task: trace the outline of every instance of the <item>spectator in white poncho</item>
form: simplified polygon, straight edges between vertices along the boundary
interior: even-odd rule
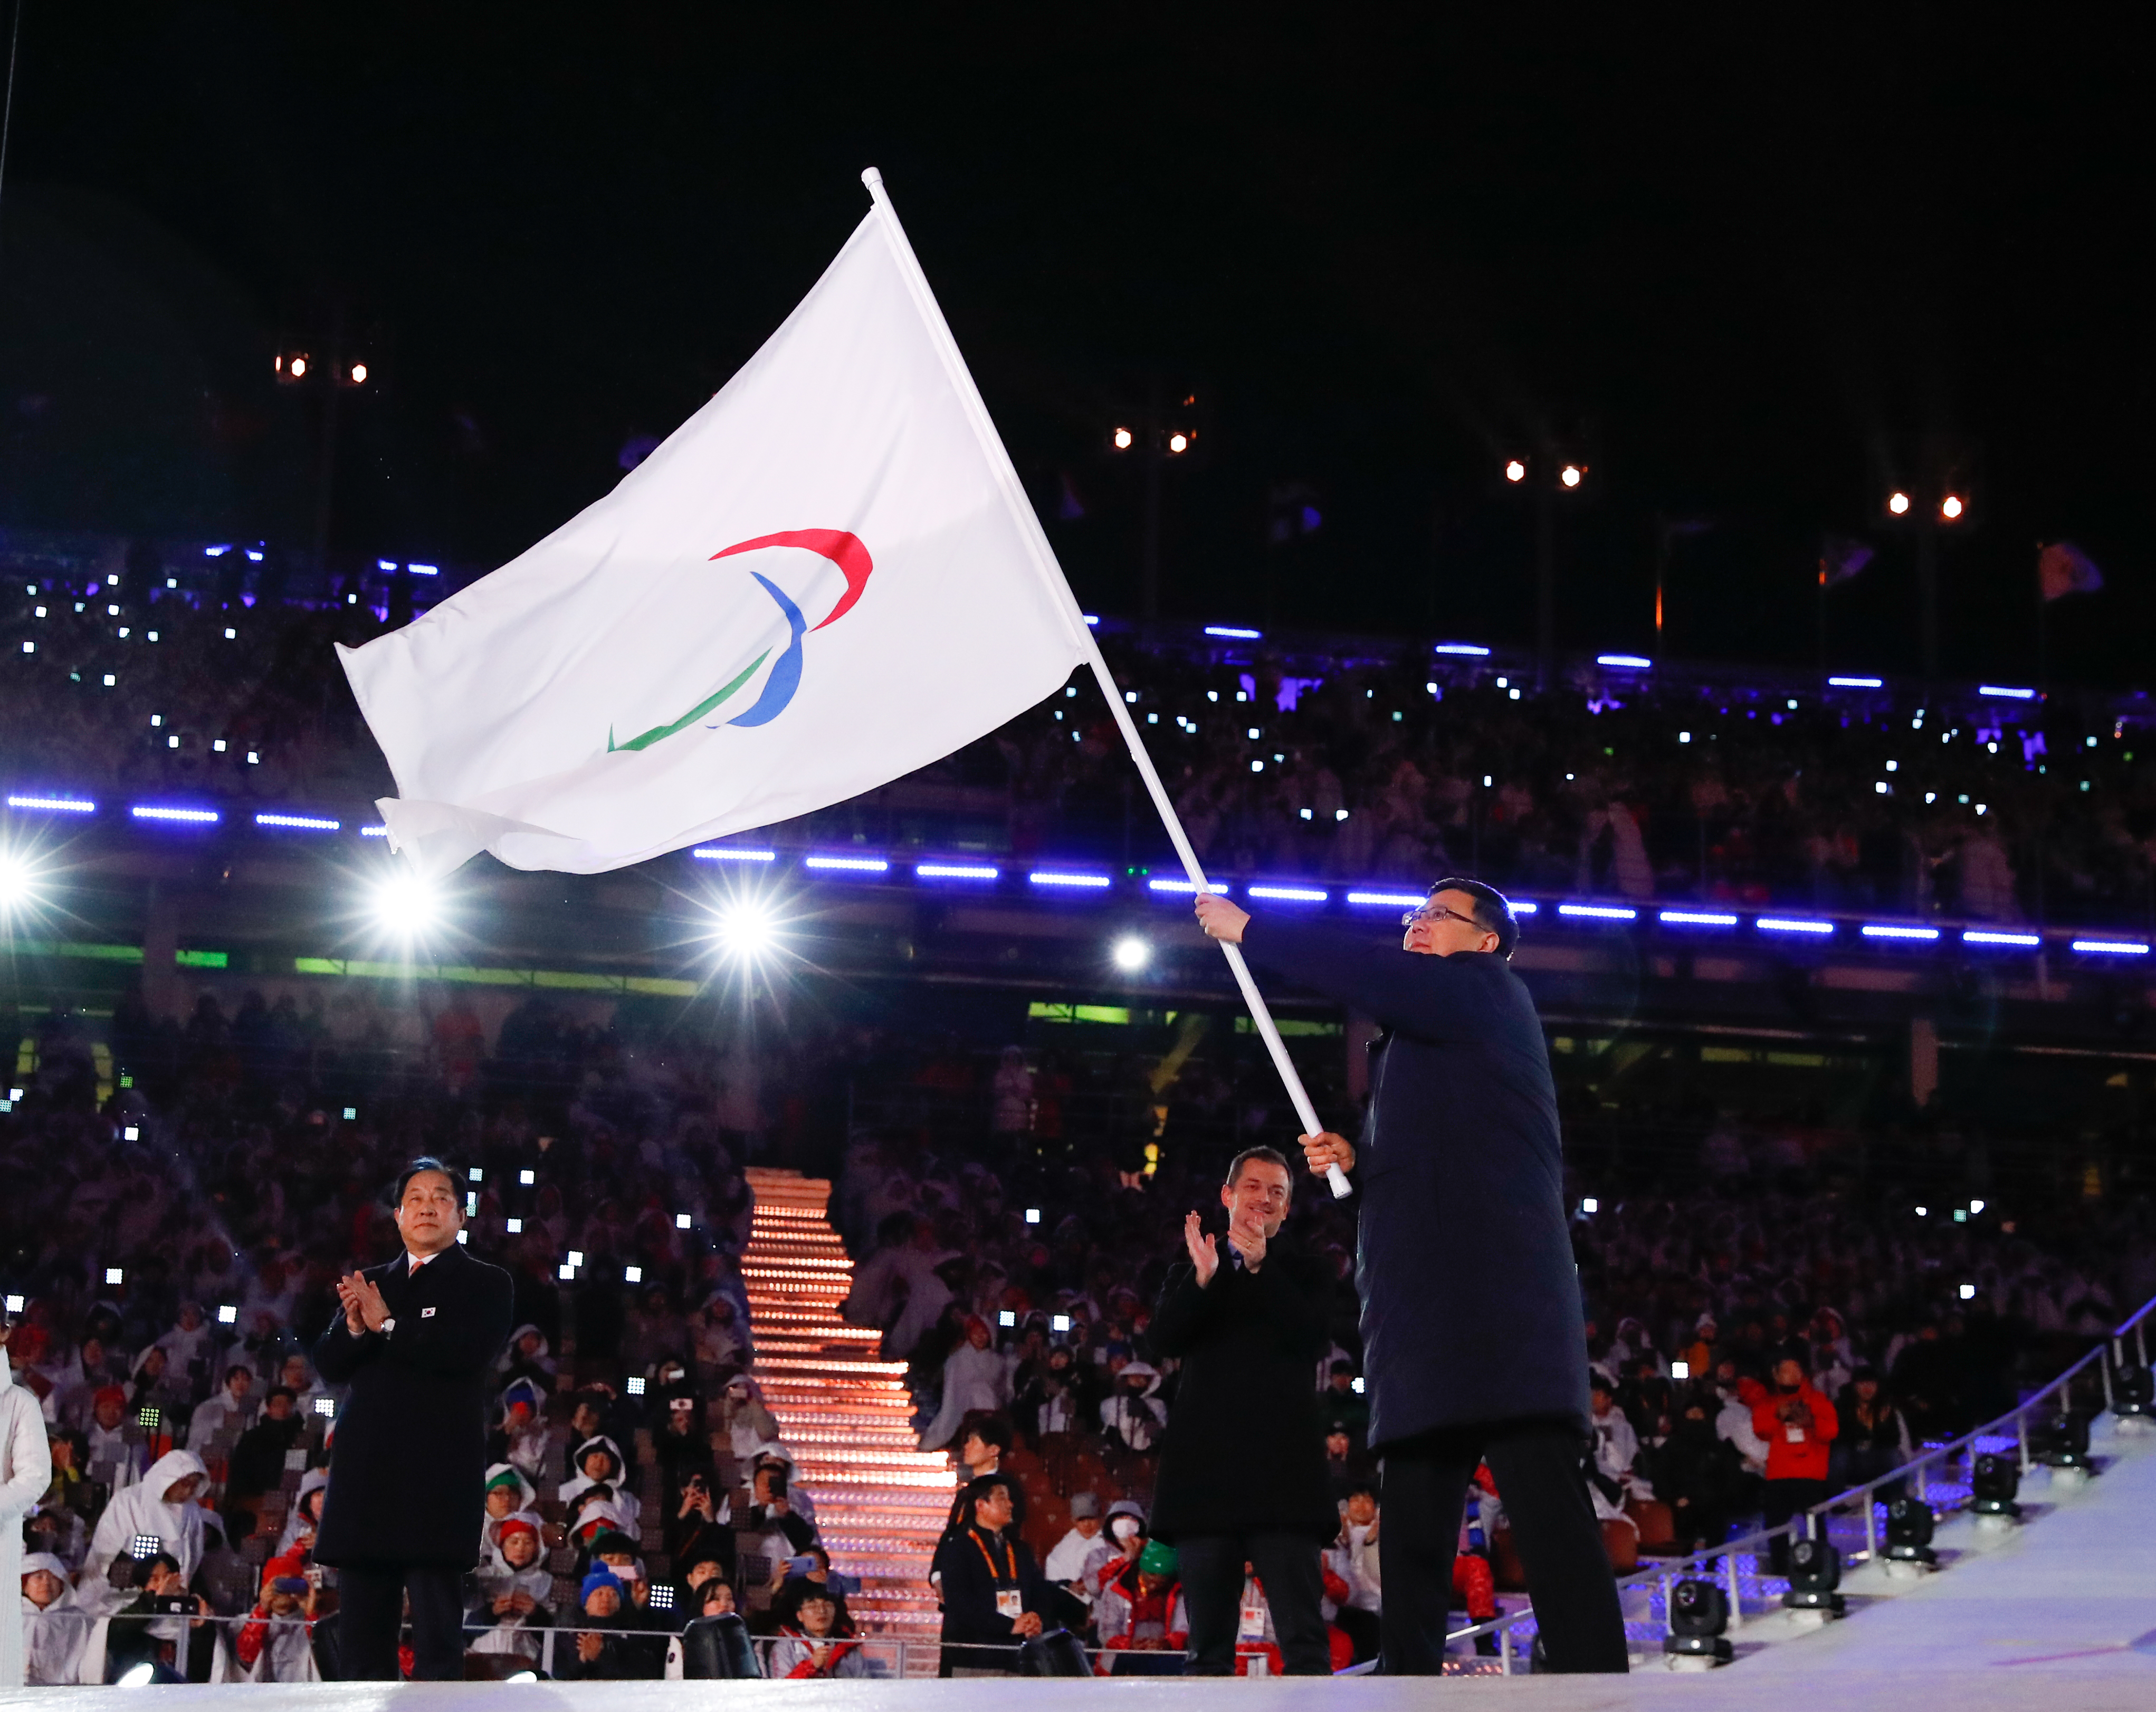
[[[11,1360],[4,1344],[13,1328],[0,1331],[0,1588],[19,1586],[23,1571],[22,1516],[42,1497],[52,1480],[45,1422],[36,1398],[13,1382]],[[0,1691],[22,1684],[24,1679],[23,1635],[19,1625],[0,1622]]]
[[[937,1449],[949,1443],[968,1414],[978,1412],[1001,1412],[1012,1401],[1010,1358],[993,1347],[992,1334],[986,1322],[976,1315],[966,1320],[966,1340],[952,1351],[943,1364],[942,1399],[936,1416],[923,1433],[920,1447],[924,1450]]]
[[[81,1579],[85,1600],[100,1599],[112,1562],[129,1554],[137,1535],[153,1535],[177,1562],[182,1583],[191,1583],[203,1558],[205,1525],[203,1510],[195,1500],[208,1481],[207,1470],[192,1452],[175,1449],[152,1463],[141,1482],[115,1496],[97,1523]]]

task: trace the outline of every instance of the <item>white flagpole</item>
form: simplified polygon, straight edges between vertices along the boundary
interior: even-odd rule
[[[940,353],[1037,570],[1062,608],[1194,888],[1199,893],[1214,893],[1115,680],[1041,528],[901,226],[877,168],[870,167],[862,173],[919,313]],[[1222,940],[1219,944],[1306,1134],[1317,1134],[1322,1128],[1268,1007],[1237,946]],[[1351,1193],[1348,1180],[1336,1164],[1327,1169],[1328,1181],[1336,1199]]]

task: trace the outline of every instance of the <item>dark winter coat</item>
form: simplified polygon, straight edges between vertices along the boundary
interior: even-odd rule
[[[1375,1018],[1383,1032],[1370,1048],[1370,1100],[1357,1148],[1358,1279],[1373,1448],[1442,1426],[1528,1417],[1557,1417],[1586,1426],[1589,1411],[1584,1313],[1566,1213],[1556,1098],[1540,1021],[1525,984],[1496,953],[1423,956],[1312,924],[1267,916],[1251,921],[1242,941],[1249,958]]]
[[[335,1566],[441,1566],[469,1570],[475,1562],[483,1521],[487,1428],[494,1367],[513,1325],[511,1276],[453,1244],[413,1274],[403,1253],[363,1274],[378,1286],[396,1323],[394,1332],[350,1335],[341,1310],[313,1350],[314,1363],[325,1380],[351,1387],[336,1427],[329,1477],[314,1556]]]
[[[1321,1545],[1337,1535],[1340,1518],[1328,1490],[1313,1374],[1330,1346],[1327,1333],[1329,1284],[1321,1263],[1276,1238],[1255,1275],[1238,1265],[1222,1237],[1219,1269],[1203,1288],[1187,1260],[1170,1269],[1147,1331],[1152,1347],[1162,1356],[1183,1360],[1181,1378],[1163,1440],[1151,1523],[1152,1534],[1171,1542],[1184,1537],[1262,1531],[1305,1532]]]

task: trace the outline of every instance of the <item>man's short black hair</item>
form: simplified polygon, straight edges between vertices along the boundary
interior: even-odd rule
[[[1509,961],[1517,944],[1519,935],[1518,923],[1508,900],[1496,889],[1478,880],[1458,876],[1442,878],[1430,888],[1430,897],[1447,889],[1466,893],[1476,900],[1472,915],[1477,926],[1498,936],[1497,954]]]
[[[1382,1496],[1379,1483],[1374,1477],[1365,1476],[1352,1479],[1348,1483],[1343,1496],[1368,1495],[1376,1501]]]
[[[969,1521],[973,1518],[975,1505],[989,1498],[994,1489],[1000,1489],[1009,1494],[1015,1490],[1012,1478],[999,1473],[992,1473],[973,1479],[964,1489],[964,1515]]]
[[[1352,1376],[1355,1372],[1355,1364],[1352,1360],[1342,1357],[1333,1360],[1330,1364],[1329,1373],[1332,1375],[1346,1374]]]
[[[264,1405],[281,1397],[289,1402],[297,1402],[297,1394],[292,1388],[280,1385],[270,1389],[265,1395]]]
[[[998,1452],[1009,1452],[1014,1442],[1014,1433],[1010,1422],[998,1412],[983,1412],[967,1417],[960,1429],[959,1442],[962,1448],[967,1436],[978,1436],[985,1445],[994,1447]]]
[[[1224,1181],[1224,1186],[1232,1186],[1239,1178],[1245,1166],[1254,1160],[1275,1164],[1288,1173],[1291,1192],[1294,1179],[1292,1168],[1286,1157],[1279,1150],[1265,1146],[1255,1146],[1242,1151],[1231,1161]]]
[[[470,1194],[470,1186],[460,1171],[432,1156],[421,1156],[410,1161],[400,1172],[395,1182],[392,1206],[400,1206],[412,1178],[424,1172],[439,1172],[448,1177],[461,1203]]]

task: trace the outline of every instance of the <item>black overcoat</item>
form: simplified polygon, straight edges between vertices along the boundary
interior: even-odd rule
[[[1306,1533],[1322,1545],[1337,1535],[1340,1517],[1328,1491],[1315,1387],[1317,1366],[1327,1349],[1329,1284],[1322,1263],[1275,1238],[1255,1275],[1234,1263],[1225,1237],[1216,1239],[1222,1260],[1211,1281],[1201,1288],[1188,1260],[1173,1266],[1164,1282],[1147,1335],[1154,1351],[1183,1363],[1162,1444],[1151,1522],[1152,1534],[1168,1541],[1201,1535],[1270,1531]]]
[[[1373,1448],[1442,1426],[1537,1417],[1572,1420],[1585,1431],[1589,1410],[1584,1312],[1566,1212],[1556,1099],[1542,1026],[1528,991],[1507,961],[1493,953],[1415,954],[1317,925],[1267,917],[1250,922],[1242,941],[1249,958],[1375,1018],[1383,1032],[1371,1049],[1371,1096],[1357,1148],[1358,1280]]]
[[[378,1286],[396,1323],[394,1332],[350,1335],[341,1309],[314,1348],[314,1362],[324,1379],[351,1388],[336,1427],[328,1481],[314,1556],[334,1566],[439,1566],[470,1570],[476,1561],[484,1516],[488,1412],[493,1369],[513,1327],[513,1287],[510,1274],[453,1244],[413,1274],[403,1253],[363,1274]]]

